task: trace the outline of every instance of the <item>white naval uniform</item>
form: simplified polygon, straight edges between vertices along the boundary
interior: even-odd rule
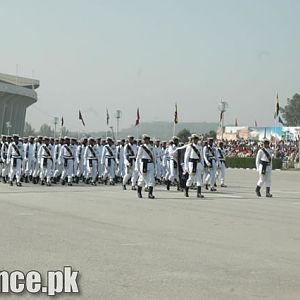
[[[109,178],[110,182],[114,182],[115,174],[115,149],[107,144],[103,147],[103,148],[101,160],[101,164],[105,165],[104,166],[104,172],[103,177],[105,181],[109,176]]]
[[[38,155],[37,155],[39,166],[40,164],[40,178],[42,182],[46,178],[47,183],[51,183],[50,182],[53,172],[53,161],[54,147],[50,145],[42,144],[39,149]]]
[[[129,143],[125,145],[124,150],[124,155],[125,175],[123,179],[123,185],[126,185],[129,179],[131,178],[131,185],[134,186],[137,184],[138,176],[138,172],[135,167],[136,158],[137,154],[137,146]]]
[[[161,179],[163,174],[162,166],[163,152],[162,148],[159,146],[155,146],[154,149],[155,156],[156,162],[156,169],[155,176],[157,179]]]
[[[265,186],[267,187],[271,187],[271,183],[272,163],[272,150],[270,149],[263,148],[258,151],[256,158],[256,167],[259,174],[259,179],[257,183],[257,186],[262,187],[263,184],[267,185]],[[262,173],[263,169],[263,164],[266,164],[266,167],[265,174]],[[270,161],[267,156],[264,152],[264,149],[269,154],[270,158]]]
[[[103,175],[104,171],[104,167],[102,163],[101,163],[103,148],[105,147],[101,144],[97,144],[96,146],[98,157],[98,171],[97,169],[98,176],[100,179]]]
[[[84,156],[84,165],[86,169],[86,179],[92,178],[92,182],[95,183],[96,181],[98,169],[98,156],[97,149],[95,146],[89,145],[85,147]]]
[[[193,143],[194,144],[189,144],[186,148],[186,150],[184,158],[184,168],[187,173],[188,171],[189,177],[187,181],[185,186],[189,187],[193,184],[194,180],[199,188],[202,184],[203,161],[203,154],[201,145]],[[194,150],[195,147],[197,151]]]
[[[61,175],[62,180],[65,180],[66,176],[68,179],[68,183],[70,183],[72,182],[72,178],[74,174],[74,161],[75,155],[73,152],[72,147],[71,145],[63,144],[60,150],[59,159],[60,163],[62,166],[62,177]]]
[[[206,166],[204,174],[205,178],[205,184],[208,184],[210,180],[210,186],[213,187],[214,187],[216,177],[215,177],[218,161],[215,148],[212,146],[206,145],[208,146],[204,146],[203,151],[203,156]]]
[[[118,168],[117,169],[117,176],[121,177],[123,178],[125,174],[124,156],[124,146],[122,145],[120,145],[116,147],[116,160]]]
[[[7,162],[7,155],[9,146],[8,142],[6,142],[2,144],[1,149],[1,159],[3,163],[2,164],[2,168],[1,173],[2,177],[4,177],[8,176],[10,166]]]
[[[23,154],[24,156],[23,149],[23,144],[19,141],[17,145],[15,142],[10,143],[8,150],[7,157],[7,164],[11,165],[10,166],[10,170],[9,173],[10,181],[12,182],[14,178],[15,175],[17,183],[19,183],[21,179],[21,175],[22,169],[21,171],[22,166]]]
[[[86,168],[87,165],[85,163],[85,156],[86,146],[83,144],[81,144],[77,146],[76,151],[76,158],[77,166],[76,175],[77,177],[86,176],[87,169]]]
[[[59,156],[62,145],[60,144],[56,144],[55,146],[54,144],[54,148],[53,159],[54,159],[53,166],[54,174],[53,172],[53,177],[56,178],[60,176],[62,172],[62,165],[59,160]]]
[[[225,171],[226,167],[225,162],[226,155],[224,149],[223,149],[219,147],[219,148],[216,149],[216,151],[218,159],[218,163],[216,173],[216,182],[218,178],[220,178],[220,182],[222,186],[225,182]]]
[[[170,174],[168,180],[172,182],[173,183],[175,179],[178,181],[179,181],[178,170],[178,164],[177,153],[176,151],[177,147],[175,144],[168,146],[168,151],[170,159]]]
[[[38,161],[38,157],[37,157],[39,149],[41,145],[39,142],[36,142],[34,145],[33,149],[34,155],[33,153],[34,168],[33,173],[33,177],[38,177],[39,175],[40,167]]]
[[[170,159],[169,155],[168,148],[164,148],[163,150],[162,148],[163,153],[162,162],[162,175],[164,179],[164,180],[168,180],[168,179],[170,175]]]
[[[25,177],[30,176],[28,175],[33,175],[34,169],[34,146],[33,142],[32,144],[28,142],[29,143],[24,144],[24,173]]]
[[[139,147],[137,155],[136,164],[136,169],[139,173],[138,186],[143,186],[144,183],[147,187],[153,187],[155,184],[155,160],[154,162],[155,157],[154,155],[153,148],[149,145],[143,144],[143,145]],[[144,148],[145,146],[151,154],[151,157]],[[144,164],[148,165],[147,166],[145,170],[144,169]]]

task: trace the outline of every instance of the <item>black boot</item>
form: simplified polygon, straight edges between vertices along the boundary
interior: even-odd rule
[[[29,177],[27,176],[25,176],[25,183],[29,183]]]
[[[266,187],[266,197],[271,198],[272,196],[272,194],[270,192],[270,187]]]
[[[155,197],[153,194],[153,186],[150,186],[149,189],[148,198],[150,199],[154,199]]]
[[[189,197],[189,187],[186,186],[185,189],[185,197]]]
[[[167,180],[166,185],[168,192],[170,189],[171,181],[169,180]]]
[[[256,195],[259,197],[261,197],[261,191],[260,193],[261,187],[259,186],[257,186],[255,192],[256,190]]]
[[[197,186],[197,198],[204,198],[204,197],[201,193],[201,186]]]
[[[137,192],[138,198],[142,198],[142,187],[140,186],[138,186]]]
[[[177,191],[183,191],[183,189],[181,187],[179,181],[177,184]]]
[[[124,186],[123,184],[123,190],[126,190],[127,189],[125,184]]]

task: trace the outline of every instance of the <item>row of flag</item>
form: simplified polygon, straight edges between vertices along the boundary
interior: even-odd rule
[[[280,123],[284,126],[285,125],[280,115],[280,109],[278,93],[277,92],[276,99],[275,110],[274,117],[275,121],[277,119],[279,123]],[[178,124],[178,112],[177,103],[175,103],[174,120],[174,124]],[[137,108],[135,126],[138,126],[140,123],[140,113],[139,108]],[[224,111],[220,112],[220,120],[219,118],[220,127],[222,127],[222,124],[224,116]],[[108,126],[109,124],[110,116],[107,108],[106,111],[106,125]],[[83,126],[85,126],[85,123],[81,112],[79,109],[79,119],[82,123]],[[239,125],[238,119],[236,117],[235,122],[235,126],[238,127]],[[62,115],[61,121],[61,125],[63,128],[64,124],[64,119]],[[258,126],[257,122],[255,119],[254,126],[256,127]]]
[[[138,126],[140,123],[140,113],[139,108],[137,108],[136,117],[135,126]],[[175,104],[174,122],[176,125],[178,122],[178,117],[177,108],[177,104]],[[85,122],[82,115],[81,111],[79,109],[79,119],[82,123],[82,124],[85,128]],[[107,108],[106,111],[106,125],[108,126],[109,124],[110,116]],[[61,127],[65,126],[64,125],[64,119],[62,115],[61,120]]]

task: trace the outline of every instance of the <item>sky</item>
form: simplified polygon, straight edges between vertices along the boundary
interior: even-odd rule
[[[300,92],[299,72],[300,68],[300,30],[299,21],[300,1],[296,0],[139,0],[53,0],[49,1],[31,0],[0,0],[1,52],[0,73],[16,74],[18,68],[18,75],[39,79],[38,102],[28,109],[26,119],[37,129],[44,123],[52,123],[55,116],[64,117],[66,128],[78,131],[82,127],[78,119],[78,109],[82,112],[88,132],[106,130],[106,108],[108,108],[112,125],[117,124],[113,113],[119,108],[122,112],[120,127],[125,128],[135,123],[137,106],[140,110],[141,121],[173,121],[174,105],[177,101],[179,122],[219,122],[218,105],[221,99],[229,104],[224,123],[234,124],[237,117],[239,125],[253,126],[255,121],[261,126],[273,126],[276,93],[278,92],[281,106],[286,105],[286,99]]]

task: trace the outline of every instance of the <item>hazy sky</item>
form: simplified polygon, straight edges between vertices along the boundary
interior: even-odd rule
[[[64,117],[66,126],[73,131],[81,127],[78,118],[78,108],[82,111],[88,130],[105,130],[105,110],[107,106],[111,116],[116,109],[122,109],[121,127],[127,127],[135,122],[137,105],[140,107],[141,121],[173,120],[174,102],[178,103],[179,122],[218,121],[217,107],[221,98],[230,104],[226,122],[233,123],[236,117],[241,125],[253,125],[255,120],[261,125],[272,125],[276,92],[278,91],[281,105],[296,92],[300,92],[300,28],[299,21],[300,1],[296,0],[206,0],[70,0],[18,0],[0,0],[1,49],[1,65],[0,72],[14,74],[18,63],[19,75],[31,77],[32,71],[41,84],[38,90],[39,99],[37,104],[28,109],[27,118],[37,129],[43,122],[52,122],[52,116]]]

